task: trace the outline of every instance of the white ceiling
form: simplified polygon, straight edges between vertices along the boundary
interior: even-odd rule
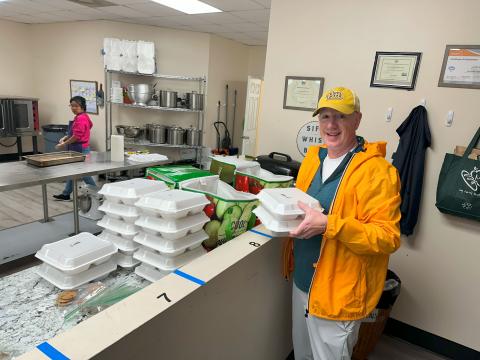
[[[211,33],[249,45],[266,45],[267,39],[270,10],[270,0],[202,0],[207,3],[224,11],[219,13],[188,15],[148,0],[106,0],[114,5],[102,7],[89,7],[67,0],[0,0],[0,19],[29,24],[96,20],[111,20],[139,24]]]

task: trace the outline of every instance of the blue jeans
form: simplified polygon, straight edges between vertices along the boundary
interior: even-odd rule
[[[73,181],[71,180],[67,180],[65,188],[62,193],[63,195],[68,196],[73,192]],[[96,186],[94,179],[90,176],[86,177],[83,177],[82,180],[88,185]],[[84,154],[86,154],[90,153],[90,148],[88,147],[82,150],[83,155]]]

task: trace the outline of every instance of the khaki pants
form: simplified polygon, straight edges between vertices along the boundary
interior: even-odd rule
[[[308,300],[308,294],[298,289],[293,283],[292,305],[293,347],[294,345],[295,360],[347,360],[351,359],[352,353],[357,340],[361,321],[333,321],[320,318],[310,315],[305,318],[305,313]]]

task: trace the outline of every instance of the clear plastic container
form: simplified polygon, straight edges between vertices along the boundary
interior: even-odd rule
[[[132,254],[126,254],[121,252],[117,252],[119,253],[115,254],[114,259],[117,265],[123,268],[130,269],[131,269],[140,264],[140,261],[134,259]]]
[[[111,242],[118,248],[118,250],[127,255],[133,255],[134,252],[139,248],[138,244],[131,240],[126,239],[113,233],[108,230],[104,230],[103,232],[98,235],[98,237]]]
[[[174,240],[170,240],[144,232],[140,232],[135,236],[134,241],[140,244],[157,251],[166,256],[173,257],[181,254],[188,250],[192,250],[201,245],[201,243],[209,238],[208,234],[205,231],[201,230],[179,239]]]
[[[110,201],[106,200],[98,209],[103,212],[107,214],[111,218],[117,219],[119,220],[123,220],[128,223],[134,223],[136,219],[140,216],[140,210],[134,206],[131,206],[118,203],[114,203]]]
[[[192,250],[175,257],[166,256],[153,249],[143,246],[133,255],[134,259],[140,260],[142,262],[164,271],[172,271],[183,266],[197,258],[203,255],[207,252],[203,247],[198,247]]]
[[[133,238],[138,232],[138,227],[133,224],[127,223],[121,220],[111,218],[107,215],[97,222],[97,225],[106,229],[113,233],[122,237],[129,240],[133,240]]]
[[[302,218],[293,220],[280,220],[277,218],[265,208],[262,206],[260,206],[253,210],[253,211],[267,229],[271,231],[272,236],[277,236],[279,237],[284,236],[288,236],[290,232],[300,225],[303,220]]]
[[[299,189],[295,188],[276,188],[272,189],[263,189],[257,196],[261,204],[274,215],[277,220],[293,220],[306,214],[298,206],[298,202],[300,201],[313,208],[323,210],[320,205],[318,200],[305,193]]]
[[[124,181],[105,184],[98,193],[104,195],[107,200],[116,203],[122,203],[128,205],[133,205],[140,197],[152,192],[167,190],[168,186],[164,182],[151,180],[140,178],[135,178],[133,179]]]
[[[151,282],[154,282],[158,280],[171,273],[171,271],[163,271],[147,264],[143,263],[142,264],[136,267],[135,269],[135,273],[141,277]]]
[[[94,280],[100,279],[107,276],[110,273],[116,270],[117,265],[113,259],[105,262],[99,265],[95,265],[84,271],[74,274],[68,274],[46,263],[40,265],[37,270],[37,274],[61,290],[67,290],[74,289],[82,285]]]
[[[135,205],[143,210],[146,215],[155,215],[160,216],[166,219],[177,219],[200,213],[207,204],[211,203],[204,194],[197,193],[179,190],[171,190],[152,193],[142,197]]]
[[[205,223],[207,223],[210,219],[202,212],[198,214],[181,219],[171,220],[164,219],[153,216],[142,216],[134,223],[139,226],[146,232],[153,235],[159,235],[166,239],[173,240],[179,239],[186,236],[187,234],[194,233],[201,230]]]
[[[109,260],[117,251],[117,247],[110,242],[86,232],[82,232],[74,236],[49,244],[43,245],[41,249],[35,255],[37,258],[50,265],[69,275],[77,274],[86,270],[92,265],[98,265]]]

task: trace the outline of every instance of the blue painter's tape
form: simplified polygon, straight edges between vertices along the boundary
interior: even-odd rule
[[[37,346],[37,350],[38,349],[48,357],[53,360],[71,360],[63,354],[47,342],[43,342]]]
[[[193,276],[181,271],[178,269],[177,268],[174,272],[175,274],[200,285],[202,286],[205,285],[206,282]]]
[[[270,235],[256,230],[253,229],[249,230],[249,231],[268,238],[272,238],[274,237]]]

